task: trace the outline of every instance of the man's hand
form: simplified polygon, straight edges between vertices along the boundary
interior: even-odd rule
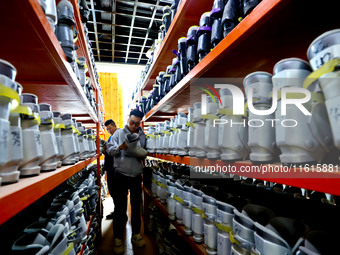
[[[102,153],[106,153],[107,146],[107,142],[101,139],[100,142],[100,152]]]
[[[108,144],[105,144],[103,147],[103,153],[106,153],[107,147],[108,149]]]
[[[121,144],[118,148],[120,150],[127,150],[128,148],[128,146],[125,142]]]

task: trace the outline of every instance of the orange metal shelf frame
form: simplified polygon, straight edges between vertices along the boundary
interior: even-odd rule
[[[174,225],[178,232],[192,248],[195,252],[196,254],[201,255],[206,255],[206,246],[203,244],[199,244],[195,243],[192,236],[187,236],[185,233],[184,228],[185,227],[178,224],[177,221],[171,221],[171,224]],[[152,197],[152,192],[145,187],[143,187],[144,193],[145,194],[151,198],[151,199],[166,217],[168,217],[168,213],[166,205],[162,204],[156,199]]]
[[[86,114],[90,115],[93,121],[97,122],[98,118],[90,105],[80,84],[70,65],[67,61],[64,53],[52,29],[49,24],[41,7],[37,0],[30,0],[24,1],[14,0],[5,2],[1,5],[0,12],[2,24],[0,27],[0,33],[5,37],[0,42],[0,47],[1,51],[0,58],[4,59],[12,63],[18,71],[17,81],[23,85],[23,93],[35,93],[39,98],[39,102],[45,102],[51,104],[54,111],[69,112],[76,114]],[[80,37],[84,37],[83,33]]]
[[[78,32],[78,39],[76,43],[79,47],[77,51],[78,55],[78,57],[82,56],[86,58],[86,60],[88,68],[88,72],[90,75],[91,83],[94,87],[95,90],[98,90],[98,86],[94,73],[91,63],[90,55],[87,46],[88,48],[87,43],[83,26],[77,0],[71,0],[70,2],[72,3],[74,10],[74,17],[76,25],[76,29]]]
[[[90,105],[80,84],[70,65],[67,61],[64,53],[54,33],[51,28],[39,3],[35,0],[24,1],[14,0],[2,4],[0,10],[1,20],[4,25],[0,26],[0,32],[7,38],[0,41],[0,57],[12,63],[18,71],[17,81],[23,85],[24,92],[36,94],[39,98],[39,102],[45,102],[51,104],[54,111],[66,112],[85,117],[91,122],[96,123],[97,131],[99,128],[98,117]],[[71,166],[65,166],[54,171],[41,174],[35,177],[20,179],[18,183],[0,187],[0,225],[56,187],[99,157],[98,155]],[[75,16],[78,29],[79,43],[79,49],[85,57],[89,60],[85,37],[81,24],[79,10],[75,7]],[[91,65],[89,65],[91,81],[98,91]],[[96,143],[99,144],[99,138]]]
[[[268,173],[264,174],[261,172],[249,172],[241,170],[246,168],[244,167],[259,166],[263,167],[267,165],[255,165],[248,161],[227,162],[220,160],[213,160],[196,158],[187,156],[183,157],[171,155],[159,154],[148,154],[152,157],[181,164],[204,167],[213,166],[219,166],[222,168],[226,166],[234,167],[239,175],[247,177],[254,178],[271,182],[289,185],[331,194],[336,195],[340,195],[340,190],[339,186],[340,182],[340,175],[339,170],[332,172],[317,172],[315,167],[313,172],[309,166],[309,171],[306,170],[297,166],[296,168],[292,167],[289,173]],[[281,170],[283,165],[276,163],[271,166],[278,166]]]
[[[91,82],[95,90],[99,90],[99,86],[95,77],[94,71],[91,62],[90,53],[89,53],[87,41],[85,35],[83,24],[82,22],[80,13],[77,0],[70,0],[73,6],[74,10],[74,15],[76,26],[76,28],[78,32],[78,39],[76,44],[79,46],[78,51],[77,49],[78,57],[82,56],[86,58],[86,62],[88,67],[88,71]],[[101,111],[104,111],[103,103],[103,99],[100,95],[98,104],[99,103]]]
[[[86,226],[87,224],[87,230],[86,235],[88,236],[90,230],[90,226],[93,220],[94,216],[95,215],[91,215],[90,218],[91,219],[87,222]],[[76,255],[82,255],[84,252],[85,248],[85,244],[83,244],[82,243],[81,248],[80,252]]]
[[[34,177],[20,179],[18,183],[2,186],[0,188],[0,225],[22,210],[40,198],[75,174],[95,160],[100,156],[96,155],[95,157],[82,161],[70,166],[64,166],[55,170],[56,171],[46,172]]]
[[[161,115],[167,113],[171,113],[175,115],[178,111],[186,112],[191,102],[200,101],[200,94],[190,93],[190,83],[194,83],[199,78],[210,78],[209,84],[212,85],[215,83],[213,78],[220,78],[218,82],[225,80],[236,79],[235,84],[242,87],[242,79],[251,72],[258,71],[266,71],[272,73],[273,68],[276,63],[283,58],[296,57],[306,59],[306,52],[310,43],[318,36],[324,32],[340,26],[340,20],[335,18],[337,9],[339,8],[340,2],[332,3],[332,5],[320,5],[318,0],[303,0],[299,1],[287,0],[263,0],[248,16],[244,18],[240,24],[228,35],[188,74],[145,116],[144,121],[153,121],[152,116]],[[170,48],[177,43],[177,39],[180,35],[171,30],[168,39],[173,38],[171,43],[166,41],[171,47],[163,47],[159,55],[156,60],[155,64],[165,62],[170,65],[172,57],[162,51],[171,52]],[[152,83],[151,79],[158,74],[148,75],[145,84]],[[172,26],[177,27],[176,21]]]

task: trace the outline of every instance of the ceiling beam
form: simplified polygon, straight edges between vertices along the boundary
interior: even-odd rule
[[[159,2],[163,2],[168,4],[172,4],[173,1],[171,0],[162,0]]]
[[[133,51],[129,51],[129,53],[139,54],[140,52]],[[126,52],[128,51],[122,50],[115,50],[115,52]]]
[[[134,59],[138,60],[138,58],[132,57],[128,57],[128,59]],[[124,60],[125,57],[116,56],[115,58],[123,58]],[[146,58],[144,58],[144,60],[149,60]]]
[[[125,16],[133,18],[131,17],[134,15],[125,13],[120,13],[115,11],[111,12],[107,11],[94,9],[95,12],[98,12],[112,14],[121,16]],[[150,20],[151,18],[152,17],[145,16],[135,15],[136,18],[145,19]],[[159,18],[154,18],[154,20],[162,22],[161,21],[163,20]],[[92,9],[91,10],[92,12]]]
[[[138,2],[138,5],[142,5],[148,7],[153,7],[156,5],[152,4],[143,2]],[[117,2],[123,3],[133,4],[136,2],[129,0],[117,0]],[[159,6],[156,8],[160,9],[164,7],[165,6]],[[171,4],[170,0],[169,2],[165,2],[168,4]]]
[[[144,37],[132,36],[132,38],[141,39],[146,39]],[[128,37],[130,36],[124,35],[118,35],[117,33],[117,36],[122,37]],[[154,40],[152,38],[148,38],[148,40]]]
[[[115,52],[114,50],[115,34],[115,26],[114,26],[116,22],[116,15],[114,13],[116,10],[116,1],[118,0],[113,0],[112,9],[112,62],[114,62],[114,56]]]
[[[127,35],[115,34],[115,36],[122,37],[130,37]],[[132,38],[141,39],[145,39],[144,37],[134,36],[132,36]],[[109,33],[105,33],[99,32],[99,35],[112,35]],[[89,33],[93,34],[96,32],[92,31],[88,31]],[[150,40],[154,40],[155,39],[149,38],[146,39]]]
[[[136,18],[150,20],[151,18],[147,16],[145,16],[135,15]],[[118,13],[116,13],[116,15],[125,16],[132,17],[132,14]],[[161,22],[162,22],[162,19],[160,18],[155,18],[154,20]]]
[[[115,58],[125,59],[125,57],[119,56],[115,56]],[[128,57],[128,59],[133,59],[138,60],[138,58],[132,57]],[[103,54],[100,56],[105,57],[110,57],[112,56],[105,55]],[[146,58],[142,58],[142,60],[149,60]],[[95,55],[93,56],[97,56],[99,55]]]
[[[135,1],[127,0],[119,0],[116,2],[125,3],[129,3],[133,4],[134,2]],[[164,3],[168,5],[171,5],[172,4],[172,0],[162,0],[159,2]],[[149,5],[153,5],[153,4],[141,2],[138,3],[140,4]],[[88,2],[91,0],[85,0]],[[95,4],[96,5],[97,5],[96,1]]]
[[[142,48],[139,56],[138,63],[139,64],[143,54],[144,54],[144,48],[146,44],[148,36],[149,36],[150,31],[152,27],[156,12],[157,12],[157,7],[160,1],[161,0],[157,0],[155,7],[154,7],[151,19],[149,25],[146,35],[145,39],[144,40]]]
[[[99,41],[99,43],[110,44],[112,44],[112,42],[109,42]],[[126,46],[129,44],[123,43],[115,43],[113,44],[120,45],[126,45]],[[130,45],[130,46],[141,47],[143,47],[141,45],[131,44]],[[149,48],[152,46],[144,46]],[[91,41],[89,42],[94,42],[92,41]]]
[[[125,62],[127,62],[128,54],[130,46],[131,40],[131,38],[133,31],[135,19],[135,17],[137,9],[138,0],[135,0],[133,12],[133,18],[132,16],[130,31],[128,41],[127,51],[126,53]]]
[[[101,49],[101,51],[108,52],[112,52],[112,49]],[[115,48],[115,52],[123,52],[124,53],[128,51],[124,50],[116,50]],[[129,53],[140,54],[139,50],[138,52],[136,51],[135,51],[129,51]]]
[[[114,25],[110,23],[100,22],[96,22],[97,24],[106,25],[120,27],[131,28],[131,26],[124,25],[114,24]],[[134,27],[134,29],[137,29],[146,31],[147,29],[148,28],[138,27]],[[88,23],[93,24],[93,22],[92,21],[88,21]]]
[[[100,62],[100,53],[99,49],[98,36],[97,29],[96,16],[94,11],[93,11],[92,11],[92,15],[94,27],[95,35],[96,45],[98,54],[99,54],[98,59]],[[93,0],[91,0],[91,6],[92,10],[94,9],[94,4]]]

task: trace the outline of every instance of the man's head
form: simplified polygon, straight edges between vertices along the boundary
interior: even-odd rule
[[[117,129],[115,122],[111,119],[107,120],[105,123],[105,127],[107,131],[110,135],[113,135],[114,133]]]
[[[143,113],[140,111],[135,109],[130,112],[128,123],[128,127],[131,132],[136,132],[140,126],[142,118],[143,118]]]

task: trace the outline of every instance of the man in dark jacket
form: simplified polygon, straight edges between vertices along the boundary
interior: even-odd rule
[[[128,145],[126,142],[126,135],[137,134],[139,135],[137,147],[145,149],[146,147],[146,137],[141,127],[140,126],[143,115],[143,113],[137,110],[131,111],[128,123],[124,128],[115,132],[107,146],[107,153],[114,157],[115,179],[115,184],[113,193],[113,197],[115,205],[113,230],[115,239],[114,240],[114,252],[121,255],[124,251],[124,247],[122,241],[124,231],[127,220],[126,209],[127,211],[127,200],[128,190],[130,190],[131,218],[132,232],[132,243],[139,248],[145,246],[145,242],[140,234],[141,222],[141,197],[142,191],[141,187],[143,166],[143,158],[136,156],[131,156],[128,152]]]
[[[113,157],[107,154],[107,152],[103,152],[105,156],[103,169],[106,171],[107,175],[107,179],[108,187],[110,194],[113,200],[113,195],[114,177],[115,173],[114,170],[114,166]],[[109,143],[111,139],[113,134],[116,132],[117,128],[115,122],[111,119],[110,119],[105,122],[105,127],[107,131],[110,135],[108,141]],[[112,212],[106,216],[106,219],[113,219],[113,212]]]

